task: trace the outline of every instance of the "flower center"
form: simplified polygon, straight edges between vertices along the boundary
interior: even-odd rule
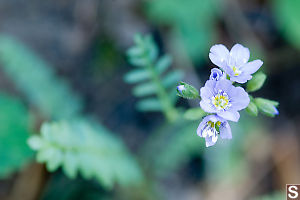
[[[233,73],[234,71],[234,76],[238,76],[243,72],[240,70],[236,67],[232,67]]]
[[[219,110],[225,110],[231,106],[228,95],[223,91],[221,90],[219,90],[218,94],[212,97],[212,104]]]
[[[205,128],[204,127],[203,133],[204,134],[202,134],[204,138],[208,137],[212,137],[212,141],[215,142],[217,141],[219,132],[219,129],[221,125],[221,122],[219,121],[216,122],[208,121]]]

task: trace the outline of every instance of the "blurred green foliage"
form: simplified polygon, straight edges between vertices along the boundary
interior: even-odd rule
[[[189,0],[185,1],[179,0],[154,0],[150,1],[147,1],[145,7],[146,12],[151,20],[156,23],[162,25],[168,25],[172,27],[172,32],[176,39],[183,43],[185,48],[193,60],[198,60],[207,57],[207,50],[215,39],[215,23],[219,13],[222,8],[222,1],[218,0]]]
[[[272,4],[276,20],[277,20],[279,28],[290,44],[298,48],[300,48],[300,14],[299,10],[300,6],[300,1],[298,0],[274,0]]]
[[[0,61],[5,72],[18,88],[32,104],[36,106],[43,115],[51,119],[60,120],[62,119],[66,121],[46,123],[42,126],[42,132],[41,136],[33,136],[28,140],[31,148],[38,151],[37,156],[37,161],[46,163],[47,169],[52,172],[62,165],[64,173],[69,177],[74,178],[79,170],[85,179],[95,178],[107,189],[112,188],[116,182],[121,186],[132,184],[142,180],[142,173],[137,163],[127,150],[121,140],[114,136],[100,124],[89,119],[84,121],[77,118],[89,118],[81,115],[82,105],[80,99],[69,87],[64,81],[56,76],[52,68],[32,51],[16,40],[1,34],[0,39]],[[12,112],[8,114],[10,126],[14,127],[15,129],[5,131],[5,139],[9,140],[0,150],[0,154],[6,154],[11,146],[11,152],[17,156],[18,162],[11,160],[3,163],[9,164],[6,170],[8,171],[20,166],[24,159],[28,158],[27,153],[32,156],[32,152],[26,145],[26,140],[28,136],[26,129],[22,131],[22,126],[18,129],[17,123],[24,123],[22,119],[23,109],[16,105],[15,108],[21,113],[16,113]],[[22,154],[18,154],[17,150],[13,149],[15,143],[19,144]],[[3,105],[2,112],[11,108]],[[15,158],[13,155],[7,154],[8,157]],[[5,98],[0,98],[0,102],[5,100]],[[21,114],[18,118],[17,114]],[[8,138],[6,134],[10,134]]]
[[[32,136],[28,141],[31,148],[37,151],[37,162],[46,163],[47,168],[51,173],[61,166],[62,166],[64,173],[71,178],[75,178],[79,171],[85,179],[95,178],[104,186],[109,190],[113,187],[115,182],[123,186],[133,184],[141,181],[142,177],[141,172],[137,164],[132,157],[130,157],[122,142],[117,138],[108,133],[104,128],[90,123],[91,122],[76,120],[71,122],[63,121],[51,123],[44,123],[41,129],[41,136]]]
[[[0,178],[5,178],[13,172],[19,170],[27,163],[32,159],[33,153],[27,145],[26,141],[30,133],[29,129],[30,117],[29,113],[25,106],[17,99],[4,94],[0,94],[0,132],[0,159],[1,157],[0,166]]]
[[[138,97],[148,97],[141,100],[137,103],[137,108],[142,111],[162,111],[165,115],[169,121],[175,120],[179,116],[174,107],[176,101],[176,94],[173,88],[177,83],[183,76],[182,71],[178,70],[170,70],[170,72],[166,73],[167,69],[169,68],[171,63],[171,59],[169,55],[158,56],[158,49],[151,36],[144,36],[136,35],[135,40],[135,46],[131,47],[127,52],[128,57],[130,63],[138,68],[133,70],[125,75],[124,79],[128,83],[133,83],[137,84],[133,89],[133,94]],[[147,96],[154,96],[155,97],[149,97]]]
[[[14,81],[17,88],[25,95],[27,99],[41,111],[43,115],[54,119],[69,118],[79,113],[83,107],[78,96],[72,93],[68,85],[61,79],[56,76],[52,67],[42,59],[32,52],[31,49],[19,42],[15,39],[5,35],[0,35],[0,58],[1,66],[9,78]]]

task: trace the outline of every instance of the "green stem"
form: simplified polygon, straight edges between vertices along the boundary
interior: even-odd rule
[[[156,86],[157,90],[157,95],[159,99],[162,106],[163,112],[168,121],[171,122],[175,121],[179,116],[179,114],[177,110],[174,106],[170,98],[169,97],[167,92],[163,86],[162,86],[159,75],[156,72],[152,64],[148,64],[147,67],[151,74],[151,78],[152,78]]]

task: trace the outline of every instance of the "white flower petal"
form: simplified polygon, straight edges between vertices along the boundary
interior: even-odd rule
[[[240,116],[238,112],[236,111],[224,111],[217,113],[217,115],[227,120],[233,121],[236,122],[238,121]]]
[[[234,67],[237,67],[243,64],[247,63],[250,57],[250,53],[249,49],[240,44],[235,44],[230,51],[230,55],[233,59],[234,58],[236,66]]]
[[[221,44],[217,44],[217,45],[212,46],[210,50],[209,57],[212,62],[216,65],[222,68],[226,65],[228,56],[229,56],[229,51],[225,46]]]

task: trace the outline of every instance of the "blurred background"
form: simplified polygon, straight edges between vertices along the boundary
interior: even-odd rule
[[[76,0],[72,1],[28,0],[0,0],[0,199],[9,200],[41,200],[147,199],[183,200],[220,199],[233,200],[249,199],[278,200],[285,199],[285,185],[289,183],[300,183],[300,148],[299,144],[300,100],[300,1],[294,0],[185,0]],[[233,140],[219,140],[215,146],[206,149],[203,139],[196,136],[196,130],[200,120],[189,121],[181,119],[180,115],[185,109],[199,106],[198,101],[176,100],[170,112],[143,108],[139,103],[140,97],[132,81],[126,81],[126,74],[136,68],[129,64],[126,54],[127,49],[134,45],[133,37],[137,33],[152,36],[160,57],[167,53],[173,59],[168,71],[180,71],[179,79],[200,88],[207,79],[213,66],[208,57],[210,46],[221,43],[230,48],[236,43],[242,44],[250,49],[252,59],[260,59],[264,61],[262,69],[268,76],[263,88],[252,94],[280,102],[279,109],[280,115],[272,119],[262,115],[253,118],[242,111],[239,123],[231,123]],[[92,162],[86,164],[99,175],[95,177],[79,173],[76,177],[69,174],[58,165],[52,168],[35,162],[35,152],[28,147],[27,139],[32,135],[39,135],[41,125],[45,122],[69,119],[75,116],[93,119],[100,126],[103,133],[111,136],[112,145],[105,146],[106,138],[100,133],[98,149],[105,148],[105,152],[111,152],[111,148],[118,145],[127,150],[117,158],[112,154],[115,181],[109,188],[110,177],[103,178],[112,167],[102,168]],[[138,170],[141,176],[139,184],[126,184]],[[136,166],[132,168],[124,164],[127,157],[134,160]],[[73,140],[76,136],[76,128],[66,137],[65,141]],[[168,91],[175,91],[177,82],[168,86]],[[111,163],[101,157],[94,157],[100,163]],[[78,163],[85,163],[85,160],[78,158]],[[123,177],[123,181],[118,182],[118,176]],[[65,131],[58,128],[56,132]],[[69,150],[59,150],[63,153]],[[91,146],[87,145],[84,150]]]

